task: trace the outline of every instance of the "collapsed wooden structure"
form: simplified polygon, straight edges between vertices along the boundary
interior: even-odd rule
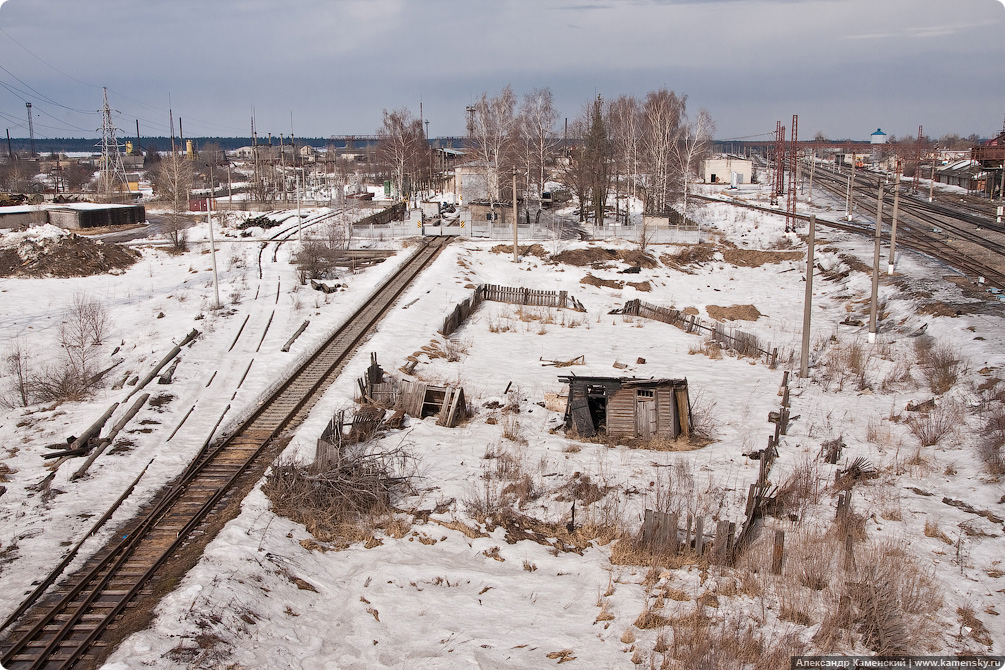
[[[689,438],[691,430],[691,408],[686,379],[650,379],[580,376],[559,376],[560,381],[570,386],[565,415],[566,428],[573,428],[580,437],[591,437],[603,429],[609,438],[638,438],[649,440],[658,437],[674,439],[680,437]]]
[[[415,418],[423,418],[437,415],[437,425],[454,427],[467,416],[467,407],[463,388],[459,387],[431,385],[420,381],[402,380],[397,399],[396,408]]]

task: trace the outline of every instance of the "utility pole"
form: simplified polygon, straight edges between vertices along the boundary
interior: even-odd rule
[[[895,189],[893,207],[891,231],[891,239],[888,263],[888,276],[894,275],[895,261],[896,235],[898,219],[899,201],[901,174],[899,160],[897,166],[895,180]]]
[[[813,184],[815,167],[815,149],[813,149],[811,153],[811,169],[809,181],[808,198],[807,196],[808,204],[812,205]]]
[[[36,155],[33,129],[32,108],[32,102],[26,102],[27,115],[28,119],[28,124],[30,139],[30,158],[34,158]]]
[[[809,221],[808,245],[806,267],[806,281],[801,349],[800,378],[808,377],[811,314],[815,243],[815,214],[811,214]]]
[[[853,215],[853,196],[854,186],[855,164],[855,152],[853,147],[852,149],[852,157],[851,168],[848,185],[846,209],[847,215],[847,220],[851,222]]]
[[[211,251],[211,264],[212,264],[215,304],[214,309],[220,309],[221,305],[220,300],[217,266],[215,252],[215,246],[212,216],[212,197],[207,197],[207,218],[209,230],[209,236]]]
[[[933,202],[933,194],[935,177],[935,173],[936,159],[938,151],[938,147],[937,145],[933,151],[931,167],[930,183],[929,192],[929,196],[928,200],[930,203]]]
[[[15,157],[14,152],[13,154],[11,140],[9,132],[9,127],[6,131],[8,148],[8,159],[14,159]]]
[[[513,262],[519,262],[518,241],[518,222],[517,199],[517,172],[515,167],[512,174],[513,178],[513,188],[512,192],[513,204],[513,221],[512,225],[513,235]]]
[[[139,128],[138,119],[136,119],[136,142],[137,140],[136,147],[137,155],[142,155],[142,150],[140,142],[141,142]]]
[[[872,279],[872,288],[870,310],[868,342],[871,344],[876,342],[878,326],[877,326],[879,270],[881,239],[881,227],[883,203],[883,184],[880,180],[878,191],[874,245],[874,253]]]
[[[298,228],[298,241],[302,247],[303,244],[302,231],[302,224],[300,202],[300,177],[299,173],[296,173],[296,185]]]
[[[112,196],[113,181],[118,180],[129,190],[128,180],[123,167],[111,111],[107,96],[107,89],[103,89],[102,127],[100,184],[103,194],[107,197]]]

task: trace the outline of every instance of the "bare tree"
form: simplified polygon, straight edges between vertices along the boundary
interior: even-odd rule
[[[471,140],[475,154],[486,167],[486,183],[492,211],[500,198],[501,174],[511,166],[509,151],[514,132],[514,113],[516,97],[508,84],[497,96],[490,98],[484,92],[479,101],[474,104],[471,120]]]
[[[562,162],[559,172],[561,181],[579,203],[579,221],[584,222],[586,218],[587,205],[590,195],[590,174],[586,163],[583,159],[584,146],[576,145],[571,148],[566,161]],[[572,137],[584,137],[587,132],[586,121],[584,117],[576,118],[570,125],[569,130]]]
[[[159,161],[154,172],[154,182],[159,198],[171,203],[171,210],[166,219],[166,234],[172,245],[173,252],[181,252],[187,248],[187,220],[184,214],[188,209],[189,197],[193,179],[193,168],[191,162],[177,152],[171,152],[168,156]]]
[[[590,204],[595,222],[600,225],[604,224],[607,197],[610,190],[612,161],[612,149],[608,134],[603,98],[599,95],[587,110],[587,133],[585,139],[582,157],[588,175]]]
[[[674,165],[674,150],[680,136],[681,119],[683,115],[686,97],[678,97],[673,91],[664,88],[648,93],[643,103],[642,153],[644,165],[646,188],[646,211],[661,213],[668,209],[672,201],[679,174]]]
[[[406,196],[411,191],[410,184],[406,184],[406,176],[416,177],[421,167],[424,155],[428,150],[428,145],[424,148],[424,136],[421,119],[415,118],[407,107],[390,112],[383,110],[383,124],[378,131],[379,142],[378,149],[378,158],[389,164],[392,172],[392,178],[399,197]]]
[[[558,143],[553,131],[559,113],[554,108],[552,92],[548,88],[534,90],[524,96],[518,119],[519,133],[528,175],[536,178],[538,192],[543,191],[546,178],[546,164],[552,156]]]
[[[702,107],[693,120],[689,120],[685,112],[683,116],[684,121],[678,141],[674,145],[674,155],[683,183],[683,194],[682,215],[686,221],[688,209],[688,190],[691,176],[698,170],[702,160],[709,152],[712,136],[715,126],[708,111]]]
[[[640,102],[635,97],[622,95],[609,104],[609,131],[612,144],[612,153],[615,165],[616,185],[616,199],[620,191],[620,177],[624,174],[626,183],[625,194],[626,199],[636,196],[636,189],[642,123]],[[625,223],[629,221],[629,206],[626,201],[625,214]]]
[[[31,366],[29,349],[26,342],[22,338],[18,337],[13,339],[4,355],[4,372],[13,379],[10,384],[12,392],[21,406],[28,406],[32,401],[33,396],[31,392],[30,382],[31,374]],[[4,398],[4,402],[13,406],[14,402],[8,398]]]

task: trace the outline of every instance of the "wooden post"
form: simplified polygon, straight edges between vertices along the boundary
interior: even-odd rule
[[[748,491],[748,495],[747,499],[745,512],[745,516],[749,518],[754,510],[756,484],[750,484]]]
[[[777,530],[775,531],[772,555],[771,574],[780,575],[782,571],[783,556],[784,550],[784,530]]]
[[[801,344],[800,378],[808,378],[811,315],[812,301],[812,295],[815,243],[815,228],[816,220],[815,215],[810,215],[807,245],[806,278]]]
[[[703,522],[703,516],[697,516],[695,524],[695,551],[698,558],[702,555],[704,547]]]
[[[836,520],[840,521],[844,512],[845,498],[845,494],[841,493],[838,497],[837,505]]]
[[[845,547],[844,545],[845,552],[844,569],[846,572],[850,572],[854,570],[855,566],[853,547],[853,538],[850,533],[845,536]]]
[[[679,522],[679,518],[677,513],[666,515],[664,515],[668,527],[664,526],[664,532],[670,536],[664,539],[669,541],[669,545],[673,555],[677,555],[680,551],[678,530]]]
[[[787,388],[788,384],[789,371],[785,370],[787,371],[783,371],[783,376],[782,381],[777,394],[778,396],[782,396],[784,394],[784,390]]]

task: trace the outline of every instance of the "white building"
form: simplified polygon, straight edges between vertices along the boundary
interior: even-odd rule
[[[737,184],[749,184],[752,178],[753,166],[751,160],[732,155],[726,155],[707,159],[703,162],[702,177],[705,183],[718,183],[731,184],[733,172],[737,174]]]

